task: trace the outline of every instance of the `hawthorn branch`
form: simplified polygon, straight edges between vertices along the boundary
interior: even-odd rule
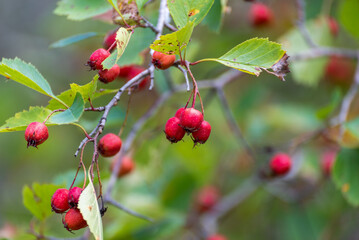
[[[356,51],[352,49],[339,48],[325,47],[315,47],[317,48],[312,48],[310,49],[294,55],[291,55],[290,60],[293,61],[303,61],[305,60],[317,58],[331,56],[333,55],[345,57],[354,59],[358,59],[358,55]]]
[[[112,198],[108,198],[107,197],[106,202],[122,210],[130,215],[137,217],[141,219],[146,220],[150,222],[153,222],[153,219],[150,218],[134,211],[124,206],[113,199]]]
[[[296,25],[305,41],[308,45],[309,47],[313,48],[317,47],[317,45],[313,40],[311,37],[309,32],[305,25],[306,16],[305,15],[305,4],[304,0],[296,0],[297,7],[298,19],[296,22]]]

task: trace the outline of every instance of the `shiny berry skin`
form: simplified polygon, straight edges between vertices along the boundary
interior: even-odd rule
[[[332,168],[334,164],[336,158],[337,152],[338,151],[332,150],[327,150],[327,151],[323,153],[322,157],[321,166],[323,173],[325,176],[329,176],[331,174]]]
[[[211,210],[218,202],[220,198],[220,196],[219,192],[217,188],[213,186],[206,186],[200,190],[197,196],[196,203],[197,208],[200,213],[202,213]]]
[[[193,108],[186,108],[185,111],[184,109],[180,118],[180,124],[186,131],[191,132],[196,131],[200,126],[203,120],[203,114],[199,111]]]
[[[69,190],[62,188],[56,190],[51,199],[51,206],[53,211],[57,213],[62,213],[66,211],[70,208],[70,206],[68,202]]]
[[[48,129],[44,123],[38,122],[31,122],[27,127],[25,131],[25,138],[27,142],[27,147],[31,146],[36,147],[37,147],[37,145],[41,144],[48,139]]]
[[[208,139],[210,135],[211,131],[211,125],[206,121],[202,121],[202,122],[198,130],[193,132],[192,131],[192,136],[195,144],[198,143],[204,144]]]
[[[98,144],[98,150],[103,157],[110,157],[116,155],[120,150],[122,145],[122,141],[119,136],[116,135],[112,133],[111,133],[104,135],[100,140]]]
[[[118,76],[120,72],[120,68],[116,63],[111,69],[99,70],[98,75],[99,73],[99,80],[104,83],[108,83],[114,81]]]
[[[284,153],[279,153],[275,155],[274,155],[271,160],[270,163],[270,167],[274,175],[283,175],[289,172],[289,171],[291,167],[291,160],[290,156]]]
[[[207,238],[206,240],[227,240],[227,238],[222,235],[216,234],[217,235],[213,235]]]
[[[329,29],[330,27],[330,32],[334,37],[338,35],[339,31],[339,25],[337,21],[335,21],[337,20],[331,17],[329,17],[328,19]]]
[[[87,63],[91,68],[93,70],[102,70],[103,66],[102,67],[102,62],[108,57],[110,56],[110,52],[102,48],[98,49],[92,53]]]
[[[78,230],[87,226],[87,222],[84,220],[82,215],[79,209],[73,208],[66,213],[64,220],[63,218],[63,222],[64,226],[68,231],[74,230]]]
[[[164,133],[165,131],[166,137],[170,142],[175,143],[179,141],[183,138],[185,134],[185,130],[178,124],[180,124],[180,120],[178,118],[174,117],[168,119],[167,124],[166,122]]]
[[[117,30],[112,30],[110,31],[106,34],[106,35],[104,39],[103,45],[104,49],[109,49],[112,45],[113,44],[114,44],[116,40],[116,36]],[[115,49],[114,47],[113,49]]]
[[[155,51],[153,54],[152,58],[152,62],[156,68],[157,67],[159,69],[164,70],[172,66],[176,59],[176,56],[174,55],[167,55],[163,53]]]
[[[180,108],[176,111],[175,116],[175,117],[179,118],[179,120],[182,114],[185,109],[186,108]]]
[[[121,177],[126,175],[132,172],[135,167],[135,164],[131,157],[127,156],[122,157],[121,166],[118,172],[117,173],[117,177]],[[118,159],[116,158],[114,158],[111,164],[111,171],[113,171],[115,164],[116,163]]]
[[[269,24],[270,23],[273,21],[273,14],[270,8],[269,8],[265,5],[261,3],[256,3],[252,4],[250,11],[251,22],[253,26],[257,27]]]
[[[74,187],[69,190],[68,198],[68,202],[71,208],[77,207],[79,200],[81,192],[82,194],[83,189],[79,187]]]

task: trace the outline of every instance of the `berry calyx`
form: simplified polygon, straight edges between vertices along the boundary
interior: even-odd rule
[[[199,111],[193,108],[187,108],[183,110],[183,111],[180,118],[180,124],[186,131],[191,132],[196,131],[200,126],[203,120],[203,114]]]
[[[179,120],[182,114],[185,109],[186,108],[180,108],[176,111],[175,116],[175,117],[179,118]]]
[[[48,129],[44,123],[38,122],[31,122],[27,127],[25,131],[25,138],[27,142],[27,147],[31,146],[36,147],[40,144],[47,140],[48,136]]]
[[[106,34],[106,35],[104,39],[103,45],[104,49],[108,49],[114,44],[116,40],[116,36],[117,30],[112,30],[110,31]]]
[[[325,152],[324,153],[322,156],[321,166],[323,173],[325,176],[329,176],[331,174],[332,168],[334,164],[336,158],[337,152],[334,150],[329,150]]]
[[[222,235],[216,234],[217,235],[213,235],[207,238],[207,240],[227,240],[227,238]]]
[[[185,134],[185,130],[180,126],[180,121],[177,117],[173,117],[169,119],[168,118],[167,124],[166,122],[164,133],[165,131],[166,137],[170,142],[175,143],[179,141],[183,138]]]
[[[112,133],[111,133],[104,135],[100,140],[98,144],[98,150],[103,157],[110,157],[116,155],[120,150],[122,145],[122,141],[119,136],[116,135]]]
[[[77,207],[81,193],[82,193],[83,189],[79,187],[74,187],[69,190],[68,198],[68,202],[71,208],[73,208]]]
[[[261,3],[256,3],[252,4],[250,11],[251,22],[253,26],[257,27],[266,25],[272,22],[273,20],[273,14],[270,8],[269,8],[265,5]]]
[[[206,212],[206,211],[210,210],[218,203],[220,196],[219,192],[217,188],[213,186],[206,186],[199,191],[196,201],[197,209],[200,213]]]
[[[291,167],[291,160],[290,156],[284,153],[279,153],[275,155],[274,155],[271,160],[270,163],[270,167],[274,175],[283,175],[289,172],[289,171]]]
[[[111,69],[99,70],[98,75],[99,73],[99,80],[104,83],[108,83],[114,81],[118,76],[120,72],[120,68],[116,63]]]
[[[195,144],[200,143],[200,144],[204,144],[208,139],[210,135],[211,131],[211,125],[206,121],[202,121],[202,122],[198,130],[193,132],[192,133],[193,140]]]
[[[118,172],[117,173],[117,177],[121,177],[126,175],[132,172],[135,166],[135,164],[131,157],[127,156],[122,157],[121,166]],[[117,158],[114,158],[111,164],[111,171],[113,171],[115,164],[118,160]]]
[[[159,69],[165,70],[166,69],[172,66],[176,59],[176,56],[174,55],[169,55],[159,52],[155,51],[152,56],[152,63]]]
[[[68,201],[69,190],[62,188],[56,190],[51,199],[51,206],[53,211],[57,213],[62,213],[66,211],[70,208]]]
[[[108,57],[110,56],[110,52],[105,49],[101,48],[99,49],[98,49],[92,53],[87,63],[91,68],[93,70],[102,70],[103,66],[102,67],[102,62]]]
[[[328,21],[330,32],[334,37],[338,35],[339,31],[339,25],[337,21],[333,17],[329,17],[328,20]]]
[[[73,208],[66,213],[66,214],[64,219],[63,220],[64,227],[69,231],[71,232],[73,230],[78,230],[87,226],[87,222],[84,220],[82,215],[79,209]]]

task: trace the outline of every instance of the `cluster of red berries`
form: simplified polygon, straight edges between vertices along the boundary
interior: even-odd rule
[[[44,123],[38,122],[31,122],[27,127],[25,131],[25,139],[27,142],[27,147],[31,146],[36,147],[44,142],[48,139],[48,129]]]
[[[185,133],[192,133],[192,139],[196,145],[198,143],[204,144],[206,142],[210,135],[211,130],[211,126],[208,122],[203,120],[203,114],[197,110],[193,108],[181,108],[177,110],[174,117],[170,118],[167,122],[165,126],[165,133],[167,138],[170,142],[175,143],[179,141],[184,137]]]
[[[69,231],[78,230],[87,226],[87,222],[84,219],[80,211],[77,207],[79,200],[81,194],[83,189],[78,187],[74,187],[69,190],[64,188],[57,189],[53,195],[51,201],[51,206],[53,211],[59,214],[62,214],[66,212],[65,216],[62,220],[65,228]]]

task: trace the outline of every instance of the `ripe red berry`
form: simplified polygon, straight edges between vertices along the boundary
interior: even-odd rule
[[[179,118],[179,120],[182,114],[185,109],[186,108],[180,108],[176,111],[175,116],[175,117]]]
[[[117,171],[117,176],[120,177],[124,176],[128,174],[134,170],[135,164],[131,157],[127,156],[124,156],[122,159],[121,166],[118,172]],[[114,158],[111,164],[111,171],[113,171],[115,164],[118,160],[117,158]]]
[[[198,130],[193,132],[192,131],[192,136],[195,144],[198,143],[204,144],[206,142],[210,135],[211,131],[211,125],[206,121],[202,121],[202,122]]]
[[[175,143],[179,141],[183,138],[185,134],[185,130],[180,126],[180,121],[178,118],[174,117],[173,117],[169,119],[168,120],[165,126],[165,130],[166,138],[173,143]]]
[[[252,4],[250,11],[251,22],[253,26],[257,27],[265,25],[271,23],[273,20],[273,14],[270,8],[269,8],[265,5],[261,3],[256,3]]]
[[[321,167],[324,174],[324,175],[329,176],[331,174],[332,168],[334,164],[336,158],[337,152],[334,150],[329,150],[325,152],[324,153],[322,156]]]
[[[99,70],[99,80],[104,83],[108,83],[114,81],[118,76],[120,72],[120,68],[116,63],[111,69]]]
[[[121,70],[119,74],[119,77],[124,78],[128,78],[128,75],[131,70],[132,72],[132,69],[136,66],[132,65],[125,65],[121,67]]]
[[[213,186],[206,186],[200,190],[197,196],[196,202],[197,208],[200,213],[206,212],[206,211],[210,210],[218,203],[220,196],[219,192],[217,188]]]
[[[325,78],[329,81],[334,84],[345,85],[350,83],[353,78],[354,72],[355,72],[355,68],[352,61],[351,60],[344,57],[335,56],[331,56],[326,66],[325,73]]]
[[[159,52],[155,51],[153,54],[152,58],[152,62],[155,66],[156,67],[160,69],[164,70],[172,66],[176,59],[176,56],[174,55],[169,55]]]
[[[227,238],[222,235],[216,234],[217,235],[213,235],[207,238],[207,240],[227,240]]]
[[[73,208],[66,213],[64,220],[63,218],[63,222],[64,226],[68,231],[74,230],[78,230],[87,226],[87,222],[84,220],[82,215],[79,209]]]
[[[120,150],[122,145],[122,141],[119,136],[116,135],[112,133],[111,133],[104,135],[100,140],[98,144],[98,150],[103,157],[110,157],[116,155]]]
[[[328,20],[328,22],[331,34],[333,35],[331,36],[337,36],[339,32],[339,27],[338,23],[333,17],[329,17]]]
[[[41,144],[48,139],[48,129],[44,123],[38,122],[33,122],[29,124],[25,131],[25,138],[27,142],[27,147],[32,146],[37,147],[37,145]]]
[[[283,175],[289,172],[289,171],[291,167],[291,160],[290,156],[284,153],[279,153],[275,155],[274,155],[271,160],[270,163],[270,167],[274,175]]]
[[[103,45],[104,49],[109,49],[112,45],[113,44],[114,44],[116,40],[116,36],[117,30],[112,30],[110,31],[106,34],[106,35],[104,39]]]
[[[144,71],[145,69],[145,68],[138,66],[132,66],[129,70],[127,77],[127,81],[131,80],[133,78]],[[138,85],[138,89],[140,90],[144,88],[149,84],[150,80],[150,79],[147,75]]]
[[[187,109],[183,110],[180,120],[180,125],[187,131],[192,132],[197,130],[200,126],[203,120],[203,114],[199,111],[193,108],[185,108]]]
[[[51,206],[53,211],[57,213],[62,213],[66,211],[70,208],[68,201],[69,190],[62,188],[61,189],[57,189],[53,195],[51,201]]]
[[[83,189],[79,187],[74,187],[69,190],[68,198],[68,202],[71,208],[77,207],[81,193],[82,193]]]
[[[110,56],[110,52],[102,48],[98,49],[92,53],[87,63],[88,63],[92,70],[102,70],[103,66],[102,67],[102,62],[108,57]]]

